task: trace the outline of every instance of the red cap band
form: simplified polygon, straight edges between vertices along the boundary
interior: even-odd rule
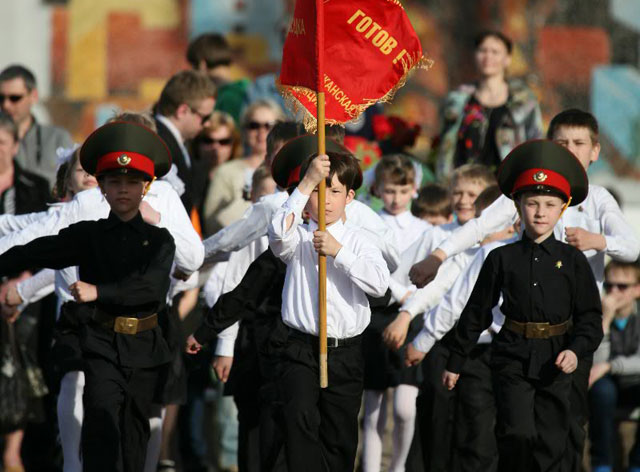
[[[300,179],[301,168],[302,166],[300,165],[293,169],[292,169],[290,173],[287,182],[287,188],[295,184],[299,183]]]
[[[123,151],[109,152],[98,159],[96,170],[96,175],[99,175],[104,172],[119,169],[130,169],[142,172],[153,178],[155,174],[154,169],[155,169],[154,162],[146,156],[135,152]]]
[[[567,178],[556,172],[551,170],[539,168],[534,168],[532,169],[528,169],[520,174],[516,180],[513,187],[512,194],[523,188],[540,186],[545,187],[549,187],[559,191],[565,195],[568,199],[571,195],[571,188]]]

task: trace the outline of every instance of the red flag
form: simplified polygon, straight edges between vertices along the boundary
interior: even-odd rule
[[[410,70],[416,67],[429,68],[433,62],[424,58],[419,40],[398,0],[297,0],[292,21],[284,47],[281,74],[279,80],[285,99],[296,109],[305,110],[305,126],[309,129],[315,128],[316,106],[316,91],[324,91],[326,96],[326,122],[331,124],[342,123],[355,119],[370,105],[391,100],[396,90],[403,85]]]

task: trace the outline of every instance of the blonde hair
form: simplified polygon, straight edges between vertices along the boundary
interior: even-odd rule
[[[452,188],[459,182],[463,180],[471,181],[479,183],[485,187],[497,184],[497,181],[495,175],[489,167],[479,164],[471,163],[460,166],[453,171],[450,181],[450,187]]]
[[[213,111],[202,130],[196,138],[196,142],[202,137],[207,136],[212,132],[222,127],[227,127],[230,131],[232,139],[232,151],[230,160],[234,159],[239,156],[240,150],[240,135],[233,118],[230,114],[222,111]]]
[[[243,128],[246,127],[249,122],[250,118],[257,109],[264,108],[269,110],[273,112],[276,118],[276,121],[284,121],[285,117],[284,113],[281,107],[274,101],[270,99],[259,99],[254,101],[246,107],[241,116],[240,122]]]

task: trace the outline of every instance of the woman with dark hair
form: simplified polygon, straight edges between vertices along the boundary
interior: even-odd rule
[[[435,148],[436,158],[436,171],[438,178],[446,178],[453,169],[467,163],[480,163],[496,170],[502,160],[515,145],[530,139],[543,137],[541,115],[537,98],[531,89],[521,80],[507,78],[507,70],[511,62],[512,41],[499,31],[487,31],[478,35],[475,40],[475,64],[479,78],[476,83],[463,85],[448,94],[442,113],[442,126],[438,144]]]

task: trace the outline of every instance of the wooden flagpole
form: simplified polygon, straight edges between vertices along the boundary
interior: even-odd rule
[[[324,11],[323,0],[316,0],[317,28],[317,59],[318,63],[317,74],[317,127],[318,151],[319,155],[326,153],[325,131],[325,95],[323,91],[324,75]],[[326,256],[318,255],[318,314],[319,360],[320,388],[328,388],[327,341],[327,314],[326,291]],[[326,184],[323,178],[318,187],[318,228],[321,232],[326,230],[325,211]]]

